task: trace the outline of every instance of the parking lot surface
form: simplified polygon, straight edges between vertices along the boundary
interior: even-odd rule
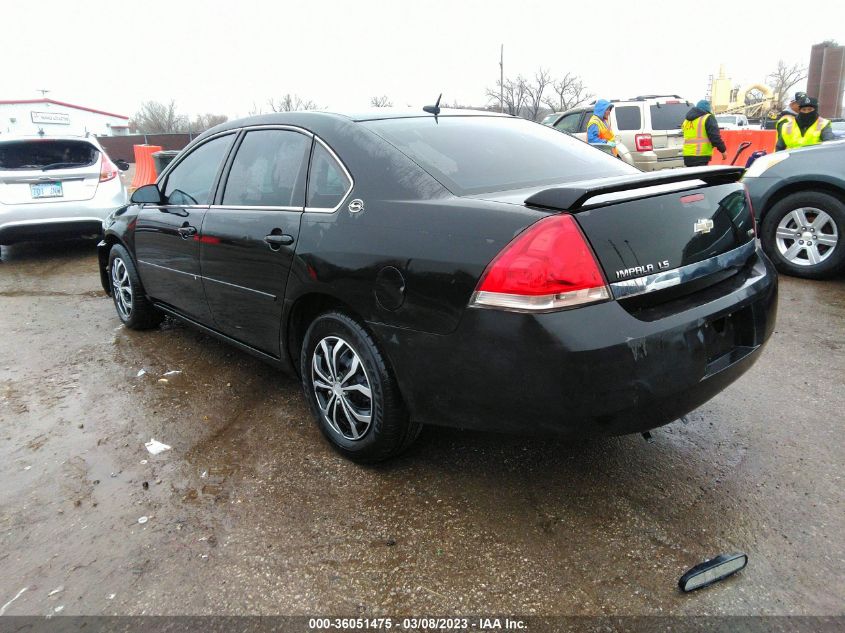
[[[651,445],[638,436],[571,442],[427,428],[406,456],[375,468],[352,464],[331,451],[308,414],[297,381],[216,340],[169,319],[157,331],[137,332],[124,329],[100,287],[93,242],[3,247],[0,275],[0,601],[7,614],[306,614],[360,615],[513,613],[527,615],[841,614],[845,589],[845,538],[843,413],[845,398],[845,281],[811,282],[782,277],[777,329],[756,367],[726,391],[681,422],[656,430]],[[734,578],[688,596],[677,592],[677,579],[687,568],[718,553],[747,551],[749,567]],[[153,457],[143,446],[153,438],[173,448]]]

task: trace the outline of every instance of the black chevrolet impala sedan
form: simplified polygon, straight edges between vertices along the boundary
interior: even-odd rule
[[[342,454],[360,461],[376,461],[396,455],[413,441],[424,424],[525,433],[609,435],[644,431],[673,421],[719,393],[754,364],[774,325],[778,279],[769,261],[756,245],[754,220],[738,168],[683,169],[645,174],[596,149],[547,127],[512,117],[469,111],[379,111],[358,116],[310,112],[265,115],[229,122],[208,131],[189,145],[153,184],[136,190],[130,204],[108,218],[99,254],[102,281],[125,325],[137,329],[155,327],[168,313],[297,375],[321,431]]]

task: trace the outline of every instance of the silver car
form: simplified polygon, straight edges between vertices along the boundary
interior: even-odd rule
[[[127,203],[127,191],[117,171],[128,169],[128,164],[123,161],[111,161],[94,137],[4,136],[0,138],[0,245],[8,245],[16,242],[100,234],[103,220],[114,210]]]

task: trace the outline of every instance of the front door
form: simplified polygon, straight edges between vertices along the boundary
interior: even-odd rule
[[[211,139],[196,148],[175,166],[163,184],[163,203],[159,205],[144,205],[139,213],[135,230],[135,249],[139,272],[147,294],[155,300],[168,305],[189,317],[209,325],[211,320],[201,279],[199,235],[218,175],[235,136],[231,134]]]
[[[305,201],[305,186],[312,138],[309,134],[291,129],[258,129],[245,132],[224,176],[225,182],[218,190],[218,203],[210,207],[204,220],[200,242],[200,256],[205,292],[216,329],[235,339],[274,356],[279,356],[281,319],[286,285],[293,258]]]

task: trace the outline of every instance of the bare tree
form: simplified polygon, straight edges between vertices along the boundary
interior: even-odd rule
[[[305,100],[294,94],[288,93],[279,99],[272,98],[268,100],[268,105],[273,112],[286,112],[306,110],[314,110],[319,108],[313,100]]]
[[[201,132],[228,121],[228,116],[219,114],[205,113],[207,114],[198,114],[190,125],[190,130],[193,132]]]
[[[185,131],[188,126],[188,117],[177,113],[175,101],[171,100],[168,104],[155,101],[147,101],[143,103],[130,122],[131,127],[141,133],[172,133]]]
[[[371,97],[370,102],[370,106],[376,108],[389,107],[393,107],[392,101],[385,95],[379,97],[375,96]]]
[[[777,70],[768,75],[768,85],[772,88],[773,96],[773,102],[772,107],[779,111],[785,107],[790,89],[803,80],[807,78],[807,68],[796,63],[791,66],[787,66],[783,60],[779,60]]]
[[[534,82],[526,85],[527,95],[526,104],[527,108],[526,117],[533,121],[537,121],[541,112],[544,101],[544,94],[547,88],[554,83],[548,70],[541,68],[535,73]]]
[[[561,79],[553,81],[551,87],[554,94],[544,99],[544,103],[554,112],[562,112],[574,108],[595,96],[587,90],[581,77],[575,74],[567,72]]]
[[[505,78],[504,85],[497,81],[494,88],[487,88],[486,95],[491,103],[498,105],[503,101],[503,110],[509,114],[537,121],[549,110],[562,111],[584,102],[592,96],[585,88],[582,78],[569,72],[560,79],[555,79],[548,69],[539,68],[531,81],[519,74],[516,79]]]
[[[516,79],[505,78],[503,86],[501,81],[497,81],[494,89],[488,88],[486,92],[487,97],[496,101],[503,101],[503,110],[509,114],[516,116],[521,116],[526,106],[526,101],[528,97],[527,82],[520,74]]]

